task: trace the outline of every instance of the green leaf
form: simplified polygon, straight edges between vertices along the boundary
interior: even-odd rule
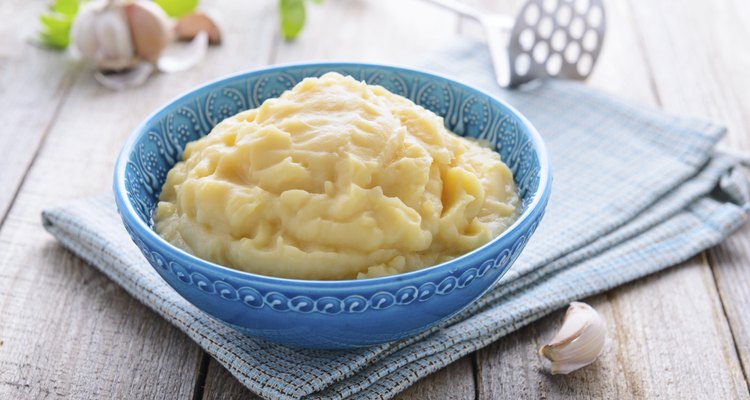
[[[70,42],[70,31],[74,18],[78,11],[79,5],[78,0],[56,0],[50,6],[47,12],[40,14],[39,19],[42,26],[39,36],[40,43],[52,48],[61,49],[66,48]]]
[[[194,11],[198,7],[199,0],[153,0],[171,17],[178,18],[188,14]]]
[[[50,34],[46,33],[40,33],[40,41],[46,46],[62,50],[68,47],[70,43],[70,39],[69,36],[57,35]]]
[[[306,16],[304,0],[280,0],[279,5],[281,32],[283,37],[287,40],[291,40],[297,37],[304,25]]]
[[[70,18],[71,19],[76,15],[78,10],[79,4],[78,0],[56,0],[54,4],[51,6],[51,10],[57,13],[61,14]]]
[[[320,4],[324,1],[322,0],[310,0],[314,3],[316,4]]]
[[[46,31],[53,32],[63,32],[68,30],[71,26],[71,22],[68,18],[61,14],[55,13],[51,13],[47,14],[40,14],[39,19]]]

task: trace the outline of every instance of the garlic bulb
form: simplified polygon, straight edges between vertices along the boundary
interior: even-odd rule
[[[118,70],[130,67],[136,63],[135,54],[130,35],[130,29],[123,9],[103,0],[98,0],[83,4],[71,28],[72,41],[83,57],[92,61],[101,69]]]
[[[171,21],[159,6],[149,1],[142,0],[126,3],[116,1],[96,0],[83,4],[73,23],[71,34],[73,43],[83,57],[95,63],[98,68],[104,70],[122,70],[132,67],[142,60],[153,62],[157,60],[161,52],[171,40]]]
[[[565,315],[563,325],[553,339],[539,350],[539,354],[551,361],[551,374],[567,374],[594,362],[603,350],[606,339],[606,327],[603,319],[596,310],[587,304],[579,302],[572,302]]]

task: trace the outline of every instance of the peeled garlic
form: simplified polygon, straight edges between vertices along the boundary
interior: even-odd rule
[[[587,304],[579,302],[572,302],[565,315],[562,327],[551,341],[539,350],[539,354],[551,361],[551,374],[567,374],[594,362],[603,350],[606,339],[606,327],[603,319],[596,310]]]
[[[83,57],[95,63],[98,68],[104,70],[123,70],[134,66],[142,60],[153,62],[157,60],[161,52],[171,40],[171,23],[162,9],[150,1],[142,0],[126,3],[118,1],[95,0],[83,4],[72,25],[72,41]]]

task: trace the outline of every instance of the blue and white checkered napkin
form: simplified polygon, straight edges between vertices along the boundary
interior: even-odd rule
[[[495,86],[485,48],[466,44],[442,55],[429,64],[433,69],[483,88],[516,105],[537,127],[547,142],[555,177],[547,215],[521,257],[499,284],[468,310],[433,331],[403,341],[352,351],[319,351],[293,349],[241,335],[199,311],[166,285],[141,255],[124,230],[110,196],[80,200],[43,212],[45,226],[61,243],[99,269],[149,307],[180,328],[255,393],[267,398],[389,398],[432,372],[577,299],[593,295],[676,264],[721,241],[744,222],[748,203],[746,183],[731,173],[739,161],[712,149],[725,129],[708,122],[671,117],[622,103],[574,82],[549,82],[528,91],[503,92]]]

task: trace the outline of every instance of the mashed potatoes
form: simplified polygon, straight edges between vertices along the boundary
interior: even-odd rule
[[[182,160],[169,172],[155,214],[155,231],[169,242],[199,257],[228,267],[260,274],[288,278],[331,280],[375,277],[406,272],[441,263],[479,247],[507,228],[516,219],[519,202],[512,174],[496,153],[446,130],[440,117],[402,97],[333,72],[318,78],[307,78],[279,98],[266,100],[259,108],[242,112],[219,123],[209,135],[187,145]]]

